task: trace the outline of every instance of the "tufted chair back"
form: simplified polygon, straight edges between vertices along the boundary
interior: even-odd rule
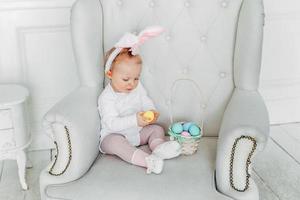
[[[93,0],[86,0],[91,2],[91,12],[89,17],[85,16],[72,21],[86,20],[85,23],[72,24],[72,37],[82,85],[99,85],[101,89],[108,83],[104,76],[104,69],[103,56],[118,40],[126,32],[138,33],[147,26],[154,25],[161,25],[167,30],[161,35],[145,43],[140,50],[143,61],[142,75],[141,80],[161,114],[160,122],[166,129],[171,121],[204,121],[204,135],[209,136],[216,136],[219,130],[223,113],[235,87],[247,90],[257,89],[260,71],[263,13],[262,0],[136,0],[100,0],[100,2]],[[78,0],[76,4],[80,4],[84,0]],[[77,18],[81,15],[72,15]],[[74,12],[79,11],[73,8]]]

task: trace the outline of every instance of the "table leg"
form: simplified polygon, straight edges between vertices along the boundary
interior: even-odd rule
[[[17,161],[18,169],[19,179],[23,190],[28,190],[28,186],[27,186],[25,178],[26,168],[26,155],[24,151],[22,150],[17,153]]]
[[[31,169],[29,168],[33,168],[33,165],[30,159],[28,157],[26,160],[26,168]]]
[[[0,161],[0,181],[1,183],[2,173],[3,169],[4,161]]]

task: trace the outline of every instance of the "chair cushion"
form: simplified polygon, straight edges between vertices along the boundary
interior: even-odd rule
[[[181,156],[171,160],[166,160],[163,172],[159,175],[152,174],[147,175],[145,169],[140,167],[129,164],[114,156],[106,155],[100,155],[86,175],[76,181],[58,186],[50,186],[47,192],[49,196],[75,200],[95,199],[114,200],[120,199],[141,200],[164,200],[169,199],[176,200],[189,199],[187,200],[206,199],[220,199],[224,200],[229,198],[222,195],[215,190],[214,181],[214,172],[217,138],[215,137],[205,137],[201,139],[200,146],[197,152],[190,156]]]

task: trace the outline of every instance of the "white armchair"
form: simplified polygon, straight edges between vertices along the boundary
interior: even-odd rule
[[[259,199],[259,193],[255,183],[251,177],[251,159],[264,148],[269,136],[269,124],[268,113],[263,100],[258,91],[264,18],[262,0],[186,0],[77,0],[71,11],[71,27],[72,39],[77,65],[81,86],[55,105],[44,117],[44,126],[48,134],[52,136],[57,149],[57,156],[40,174],[40,190],[42,200],[59,199],[70,199],[74,200],[93,199],[113,200],[118,199],[154,199],[158,200],[173,199],[222,199],[255,200]],[[182,156],[175,159],[166,161],[163,173],[159,175],[146,175],[144,169],[128,164],[113,156],[99,154],[98,143],[100,120],[97,108],[97,98],[107,82],[104,76],[103,56],[125,31],[137,32],[149,25],[161,25],[167,30],[164,34],[146,43],[141,49],[143,64],[142,81],[161,113],[160,122],[167,130],[171,111],[175,121],[187,120],[192,121],[204,120],[204,136],[201,140],[199,150],[193,156]]]

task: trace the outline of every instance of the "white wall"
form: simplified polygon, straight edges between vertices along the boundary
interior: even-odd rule
[[[36,149],[48,148],[53,145],[51,141],[44,133],[41,120],[44,114],[59,100],[69,92],[78,86],[78,78],[74,69],[75,62],[71,47],[69,20],[70,14],[70,8],[74,1],[66,0],[0,0],[0,83],[20,83],[28,88],[30,92],[30,97],[28,103],[31,133],[33,140],[31,148]]]
[[[71,45],[69,21],[70,15],[70,9],[75,0],[0,0],[0,82],[18,82],[29,88],[31,95],[28,103],[29,109],[31,131],[33,138],[32,149],[40,149],[53,147],[53,145],[42,129],[42,116],[59,100],[66,94],[78,86],[78,78],[74,69],[75,62]],[[272,123],[279,123],[300,121],[300,0],[265,0],[266,17],[262,67],[260,90],[266,102]]]
[[[263,53],[262,68],[260,86],[260,90],[266,102],[270,116],[270,120],[272,124],[293,122],[300,122],[300,0],[264,0],[266,17],[265,20]]]

